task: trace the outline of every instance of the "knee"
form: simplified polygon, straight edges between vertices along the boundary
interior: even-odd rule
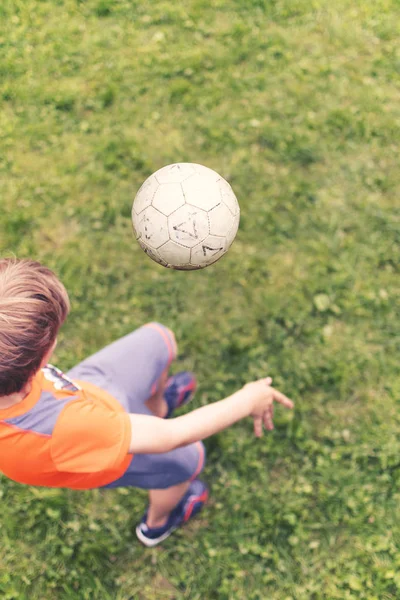
[[[151,322],[144,325],[144,328],[149,328],[157,332],[162,339],[166,346],[168,350],[169,359],[169,363],[177,357],[178,348],[175,336],[172,330],[158,322]]]
[[[180,449],[179,456],[175,457],[174,463],[171,467],[171,474],[174,473],[173,480],[174,478],[174,484],[182,483],[186,481],[192,481],[200,474],[203,469],[205,464],[206,454],[204,444],[201,442],[197,442]]]

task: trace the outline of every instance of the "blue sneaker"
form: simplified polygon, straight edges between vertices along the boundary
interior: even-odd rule
[[[172,414],[174,410],[188,403],[193,398],[197,385],[196,379],[193,373],[184,371],[176,374],[168,379],[164,393],[164,397],[168,406],[168,411],[166,417],[167,418]]]
[[[192,481],[187,492],[170,514],[168,519],[164,526],[157,528],[151,528],[146,524],[147,512],[144,515],[141,522],[136,529],[136,535],[141,542],[148,547],[152,547],[158,544],[164,540],[176,529],[181,525],[186,522],[201,510],[208,498],[208,487],[201,481],[197,479]]]

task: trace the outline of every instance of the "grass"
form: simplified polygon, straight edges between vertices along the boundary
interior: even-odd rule
[[[35,257],[57,271],[70,293],[73,311],[62,332],[54,362],[65,370],[92,352],[150,319],[160,320],[175,330],[181,350],[176,369],[195,368],[201,383],[195,406],[220,399],[250,379],[271,373],[277,386],[297,402],[293,417],[277,410],[276,430],[259,441],[252,438],[250,422],[243,422],[207,441],[208,463],[204,476],[212,487],[211,503],[198,519],[155,550],[142,549],[132,531],[147,501],[144,492],[133,490],[79,492],[28,488],[1,478],[0,592],[4,600],[47,599],[118,600],[191,599],[303,600],[338,599],[394,600],[400,596],[399,457],[399,357],[400,178],[398,164],[400,131],[399,84],[399,3],[395,0],[357,1],[296,0],[184,0],[179,3],[126,0],[3,0],[0,9],[0,254]],[[242,217],[238,237],[226,257],[207,270],[189,273],[168,271],[149,261],[133,239],[130,221],[131,203],[141,182],[160,166],[179,161],[204,163],[230,180],[241,205]]]

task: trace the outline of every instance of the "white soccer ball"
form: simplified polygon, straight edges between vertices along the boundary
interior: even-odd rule
[[[237,233],[240,216],[239,204],[231,187],[218,173],[202,165],[190,163],[178,163],[165,166],[151,175],[142,185],[133,201],[132,214],[133,228],[140,245],[148,256],[163,266],[181,270],[192,270],[204,268],[219,260],[229,249]]]

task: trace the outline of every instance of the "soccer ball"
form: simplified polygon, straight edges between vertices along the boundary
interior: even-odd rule
[[[227,251],[233,242],[239,225],[240,211],[236,197],[230,185],[216,172],[202,165],[190,163],[179,163],[165,166],[151,175],[140,188],[133,202],[132,213],[133,228],[139,244],[148,256],[163,266],[181,270],[192,270],[204,268],[219,260]]]

